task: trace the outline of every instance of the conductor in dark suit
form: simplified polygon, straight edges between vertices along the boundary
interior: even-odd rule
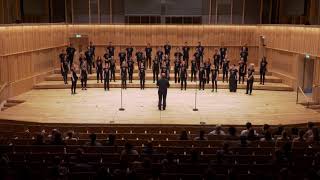
[[[166,108],[166,102],[167,90],[170,86],[169,81],[164,77],[166,77],[165,73],[162,73],[161,75],[161,79],[157,82],[158,90],[158,94],[159,100],[158,105],[158,109],[161,110],[161,103],[163,106],[163,110],[167,109]],[[163,100],[163,104],[162,102]]]

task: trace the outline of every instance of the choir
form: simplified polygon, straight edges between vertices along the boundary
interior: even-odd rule
[[[247,82],[246,94],[251,94],[253,87],[255,69],[253,64],[248,65],[248,48],[246,44],[240,48],[239,61],[238,65],[234,64],[230,65],[230,61],[228,57],[228,49],[222,45],[222,47],[214,50],[214,53],[211,59],[204,60],[204,52],[205,48],[198,41],[193,57],[189,58],[190,47],[186,41],[182,48],[177,47],[173,54],[174,62],[173,60],[174,83],[181,83],[181,90],[187,90],[189,62],[191,58],[190,65],[191,82],[196,82],[198,77],[199,90],[205,90],[205,84],[209,84],[211,75],[212,92],[217,92],[218,84],[219,71],[222,70],[222,82],[226,81],[229,85],[230,92],[237,92],[237,84],[243,84],[246,76]],[[121,83],[121,88],[127,89],[127,77],[128,83],[132,83],[134,71],[134,64],[137,63],[138,76],[140,81],[140,89],[145,89],[146,69],[151,69],[153,74],[153,83],[157,83],[159,79],[159,74],[163,74],[167,80],[170,80],[171,61],[170,56],[172,47],[168,40],[163,47],[158,48],[152,61],[152,48],[149,42],[144,50],[142,48],[134,49],[130,42],[129,47],[121,49],[118,55]],[[96,68],[97,83],[104,83],[104,88],[106,91],[110,89],[109,82],[113,80],[115,82],[116,61],[115,58],[115,48],[110,41],[102,60],[100,56],[95,57],[95,47],[91,41],[85,52],[79,56],[79,63],[80,77],[82,90],[86,90],[87,86],[88,74],[92,74],[92,68]],[[59,56],[61,67],[61,73],[65,84],[67,84],[68,74],[71,70],[71,76],[72,86],[71,93],[75,94],[77,79],[76,68],[73,61],[76,50],[71,43],[66,50],[62,50]],[[267,60],[264,56],[260,63],[260,84],[264,85],[265,81],[265,75],[267,71]],[[135,49],[135,57],[132,55]]]

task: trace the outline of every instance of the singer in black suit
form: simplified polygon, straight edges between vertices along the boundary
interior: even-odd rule
[[[163,107],[163,110],[167,109],[166,108],[166,104],[167,90],[170,86],[169,81],[165,78],[166,76],[163,72],[161,75],[161,79],[157,82],[158,90],[158,94],[159,100],[158,105],[158,109],[161,110],[161,103]]]

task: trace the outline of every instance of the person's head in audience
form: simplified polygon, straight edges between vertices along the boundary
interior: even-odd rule
[[[143,150],[143,153],[150,155],[154,153],[152,141],[150,140],[148,140]]]
[[[266,124],[264,124],[263,127],[263,131],[265,132],[269,130],[270,129],[270,125]]]
[[[295,127],[294,127],[292,128],[291,129],[291,135],[298,135],[299,131],[299,129]]]
[[[304,138],[305,131],[301,129],[300,131],[299,129],[298,137],[300,141],[305,139]]]
[[[246,128],[247,130],[251,129],[252,125],[251,122],[247,122],[246,124]]]
[[[107,145],[111,146],[115,145],[116,137],[117,136],[113,134],[109,134],[108,137]]]
[[[186,130],[182,130],[180,136],[180,140],[188,140],[188,134]]]
[[[90,141],[93,146],[96,142],[96,135],[97,134],[93,133],[89,135]]]
[[[44,137],[42,133],[40,133],[36,135],[36,139],[34,143],[34,145],[44,145],[45,144],[44,139]]]
[[[236,136],[236,128],[232,126],[228,128],[228,132],[230,136]]]
[[[275,135],[281,135],[284,130],[284,128],[281,124],[279,127],[278,125],[277,131],[276,129]]]
[[[222,128],[220,124],[217,124],[215,128],[215,131],[217,135],[219,135],[224,134],[222,130]]]
[[[199,135],[199,137],[196,137],[195,140],[206,140],[205,133],[205,131],[204,130],[200,130]]]
[[[312,130],[313,126],[314,128],[314,123],[312,122],[308,122],[307,124],[307,128],[310,130]]]
[[[68,140],[72,140],[76,139],[74,136],[74,132],[73,131],[69,131],[68,130],[66,139]]]
[[[282,131],[281,137],[278,139],[284,140],[288,140],[288,138],[289,140],[288,135],[286,131]]]
[[[272,141],[272,135],[270,131],[266,131],[264,135],[265,142],[266,141],[268,142]]]
[[[52,143],[52,144],[57,145],[64,145],[64,141],[63,140],[62,135],[58,130],[54,135],[54,137]]]
[[[124,146],[126,152],[128,153],[129,152],[133,150],[133,146],[130,142],[126,142],[125,144],[125,148]]]

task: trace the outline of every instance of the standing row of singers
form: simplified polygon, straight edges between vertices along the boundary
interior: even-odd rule
[[[230,62],[227,53],[227,48],[223,47],[215,50],[212,62],[209,58],[206,62],[203,59],[204,49],[199,41],[194,57],[191,61],[191,81],[195,81],[198,73],[199,79],[199,89],[204,89],[204,84],[209,82],[211,73],[212,89],[217,91],[217,80],[219,72],[221,68],[223,76],[222,80],[228,82],[228,76],[230,73],[229,82],[230,91],[236,92],[236,81],[244,83],[244,76],[248,75],[247,82],[248,80],[247,93],[252,92],[253,76],[254,69],[253,66],[247,68],[248,47],[241,47],[239,66],[237,69],[234,64],[230,69],[229,64]],[[111,43],[110,43],[104,56],[104,63],[99,55],[95,60],[95,47],[91,41],[84,55],[81,53],[79,60],[80,74],[82,89],[86,90],[88,75],[92,73],[92,68],[95,67],[97,75],[97,82],[104,80],[104,84],[105,90],[109,89],[109,81],[114,80],[115,82],[115,73],[116,65],[114,57],[114,48]],[[158,81],[159,73],[165,73],[168,80],[170,80],[170,54],[171,46],[167,43],[164,47],[165,51],[164,56],[160,48],[159,49],[154,59],[151,64],[151,56],[152,48],[150,48],[150,43],[146,49],[146,55],[145,57],[141,51],[136,51],[136,61],[138,65],[138,70],[141,89],[144,89],[145,85],[146,68],[151,68],[153,73],[153,82]],[[186,89],[187,85],[189,61],[189,55],[186,55],[185,51],[191,49],[187,46],[183,46],[183,53],[180,52],[178,47],[174,55],[175,56],[174,65],[174,75],[175,83],[181,83],[181,89]],[[119,53],[120,66],[121,70],[120,73],[122,88],[126,88],[127,77],[129,78],[129,82],[132,83],[133,72],[135,63],[132,57],[133,48],[131,46],[126,48],[127,54],[123,51]],[[66,50],[66,54],[62,51],[60,55],[61,71],[65,83],[67,84],[67,74],[68,76],[69,66],[71,70],[72,81],[77,79],[73,62],[74,54],[76,50],[70,45]],[[260,63],[260,84],[264,84],[267,64],[265,56]],[[75,88],[72,82],[72,89]],[[72,90],[73,94],[76,90]]]

